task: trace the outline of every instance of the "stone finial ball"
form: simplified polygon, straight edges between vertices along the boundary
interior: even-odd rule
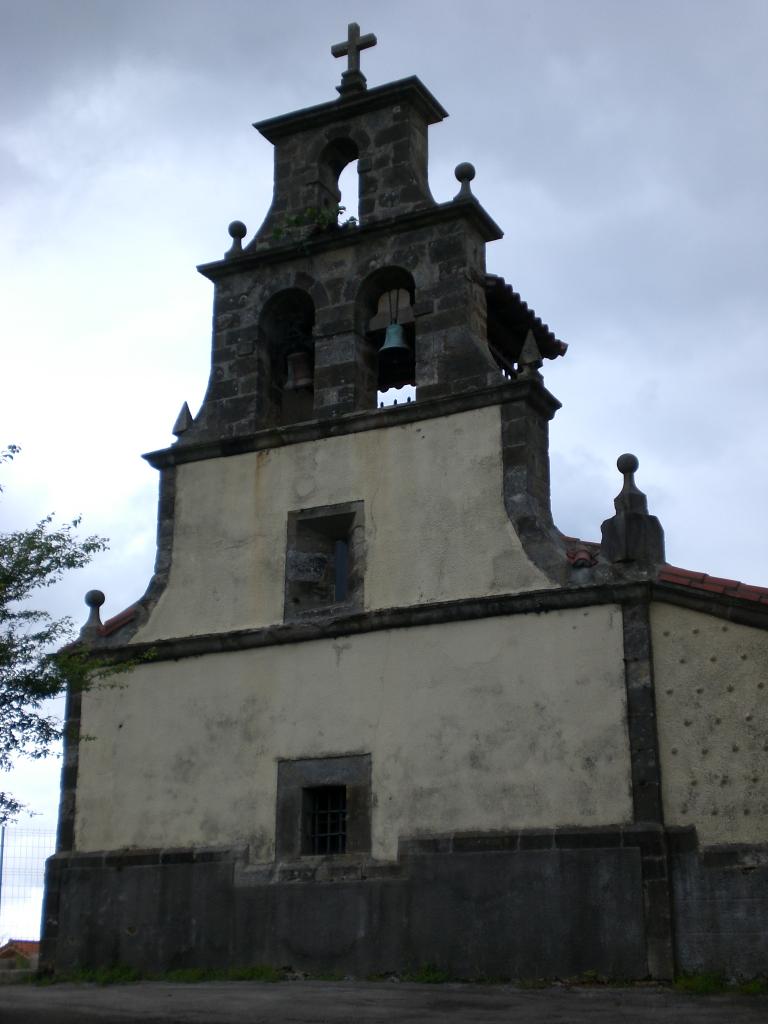
[[[103,605],[105,601],[105,594],[99,590],[89,590],[85,595],[85,602],[87,606],[97,608]]]
[[[229,224],[228,229],[228,233],[233,239],[237,238],[240,239],[244,238],[247,232],[247,227],[242,221],[236,220]]]
[[[476,172],[474,166],[468,162],[462,162],[455,167],[455,177],[460,182],[468,182],[474,179]]]
[[[623,474],[633,473],[637,471],[639,464],[638,458],[634,454],[628,453],[620,455],[617,461],[617,469]]]

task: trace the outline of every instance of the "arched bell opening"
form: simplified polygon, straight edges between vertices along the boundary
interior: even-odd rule
[[[387,267],[373,273],[364,283],[360,291],[358,303],[359,331],[368,341],[372,362],[372,374],[378,395],[396,389],[415,385],[415,320],[413,310],[415,298],[415,286],[412,274],[400,267]]]
[[[293,288],[277,293],[265,304],[260,320],[260,334],[268,362],[268,400],[271,423],[286,424],[312,419],[314,415],[314,345],[313,330],[315,318],[314,304],[309,294],[300,289]]]
[[[360,153],[355,142],[346,136],[329,142],[321,152],[319,162],[319,193],[321,209],[321,216],[329,218],[329,226],[338,222],[339,208],[344,207],[340,214],[343,223],[353,217],[357,220],[359,193],[359,185],[357,179],[357,161]]]

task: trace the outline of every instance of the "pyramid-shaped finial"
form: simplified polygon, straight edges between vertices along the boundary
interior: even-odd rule
[[[518,361],[519,373],[518,375],[520,379],[528,379],[543,380],[539,370],[543,363],[543,359],[534,335],[533,331],[529,328]]]
[[[183,404],[172,429],[172,433],[178,437],[187,430],[193,424],[193,418],[186,400]]]

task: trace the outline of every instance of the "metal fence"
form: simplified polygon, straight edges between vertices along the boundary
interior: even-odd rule
[[[0,945],[11,938],[33,940],[39,939],[44,881],[45,860],[55,852],[56,833],[52,830],[35,829],[18,826],[0,826]]]

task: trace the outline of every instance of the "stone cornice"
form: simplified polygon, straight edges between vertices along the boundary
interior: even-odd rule
[[[271,245],[253,249],[247,247],[236,256],[198,265],[196,270],[212,281],[266,265],[307,258],[315,254],[376,239],[380,235],[391,235],[420,229],[433,224],[459,219],[469,220],[479,232],[486,243],[503,238],[503,231],[477,201],[471,198],[432,205],[390,218],[377,220],[359,226],[329,230],[307,238],[298,243]]]
[[[303,620],[229,632],[163,639],[121,646],[93,645],[94,651],[102,651],[116,661],[130,660],[149,654],[152,662],[313,641],[367,633],[519,614],[530,614],[649,599],[648,583],[629,582],[605,585],[558,588],[531,592],[406,606],[332,616],[317,614]]]
[[[345,414],[334,418],[311,420],[300,423],[266,429],[245,437],[225,438],[193,444],[178,443],[171,447],[147,453],[143,456],[152,466],[159,469],[185,463],[235,455],[376,429],[392,427],[490,406],[522,401],[528,402],[550,420],[561,405],[540,383],[528,380],[519,380],[492,387],[432,398],[389,407]]]
[[[388,630],[402,629],[493,617],[543,613],[610,604],[623,605],[661,601],[700,611],[735,623],[768,630],[768,608],[750,606],[749,602],[717,595],[694,594],[649,581],[629,581],[562,587],[530,592],[406,606],[330,616],[319,612],[302,620],[249,629],[121,644],[114,640],[96,641],[88,645],[94,653],[100,653],[117,662],[149,656],[151,662],[307,642]]]
[[[256,122],[252,125],[264,138],[273,143],[286,136],[295,134],[308,129],[312,129],[376,109],[405,102],[417,108],[428,124],[438,123],[448,116],[447,112],[416,75],[405,78],[338,98],[334,100]]]
[[[653,598],[664,603],[671,604],[708,614],[738,624],[768,630],[768,605],[725,594],[707,592],[663,582],[653,582]]]

